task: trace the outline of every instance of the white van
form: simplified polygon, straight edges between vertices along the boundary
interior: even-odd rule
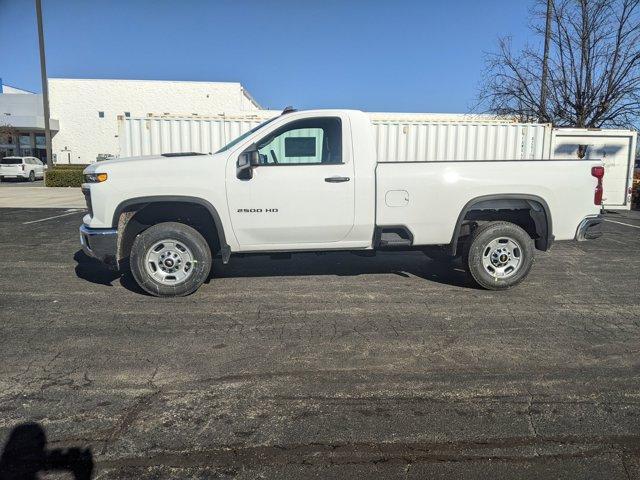
[[[32,182],[38,179],[44,178],[45,165],[36,157],[23,157],[11,156],[0,159],[0,181],[11,178],[26,180]]]

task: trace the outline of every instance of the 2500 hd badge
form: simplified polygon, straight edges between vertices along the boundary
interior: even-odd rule
[[[260,208],[249,208],[251,209],[243,208],[239,208],[236,213],[278,213],[278,209],[276,208],[268,208],[264,209]]]

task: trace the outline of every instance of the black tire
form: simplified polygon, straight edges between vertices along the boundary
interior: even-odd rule
[[[212,263],[212,255],[208,243],[198,231],[187,225],[175,222],[163,222],[155,225],[140,233],[134,241],[130,255],[130,268],[134,278],[140,287],[153,296],[164,297],[186,296],[197,290],[208,278]],[[158,243],[169,239],[177,241],[184,245],[192,254],[193,260],[190,273],[185,280],[174,284],[162,283],[152,276],[147,270],[146,260],[151,248]]]
[[[509,222],[496,221],[484,224],[475,229],[465,244],[463,258],[464,264],[471,279],[480,286],[489,290],[503,290],[513,287],[526,278],[534,262],[534,243],[528,233],[520,227]],[[520,248],[514,250],[513,256],[519,258],[520,262],[513,272],[503,278],[489,272],[483,263],[483,259],[490,261],[490,257],[485,255],[491,255],[490,244],[494,240],[506,238],[513,240]]]
[[[35,173],[33,170],[29,173],[28,180],[30,182],[34,182],[35,180]]]

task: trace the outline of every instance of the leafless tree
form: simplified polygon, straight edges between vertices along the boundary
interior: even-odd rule
[[[0,144],[8,144],[16,141],[18,133],[17,129],[11,125],[7,124],[1,125],[0,123]]]
[[[510,37],[500,39],[498,51],[488,55],[485,74],[478,99],[478,108],[502,115],[512,116],[524,121],[541,120],[551,122],[556,125],[588,128],[611,127],[640,127],[640,0],[555,0],[552,10],[552,29],[550,39],[549,68],[546,105],[541,105],[542,45],[545,34],[546,0],[536,0],[532,12],[531,28],[540,45],[527,44],[521,51],[514,53]]]

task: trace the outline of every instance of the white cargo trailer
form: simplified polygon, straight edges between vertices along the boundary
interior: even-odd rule
[[[603,203],[607,209],[630,209],[632,200],[632,187],[634,163],[636,150],[637,132],[629,130],[599,129],[580,129],[565,128],[553,130],[551,159],[580,158],[587,160],[599,159],[603,161],[605,168]]]
[[[631,202],[631,185],[637,132],[627,130],[554,129],[550,124],[518,123],[491,116],[475,115],[368,113],[373,126],[378,163],[398,162],[525,160],[569,159],[574,158],[601,159],[605,162],[604,203],[606,208],[629,209]],[[235,138],[264,121],[281,113],[277,111],[259,111],[257,112],[227,113],[212,117],[190,117],[152,116],[141,118],[119,117],[119,140],[121,157],[187,152],[213,153]]]

